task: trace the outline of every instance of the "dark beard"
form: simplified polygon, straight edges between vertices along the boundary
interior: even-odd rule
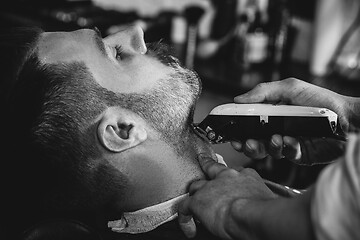
[[[117,94],[121,101],[121,106],[134,112],[141,116],[158,132],[159,132],[166,142],[173,147],[180,153],[182,152],[183,144],[187,141],[193,120],[195,105],[201,92],[201,83],[196,73],[187,69],[174,65],[175,73],[171,75],[166,79],[160,79],[158,82],[158,86],[148,92],[135,94]]]
[[[120,100],[119,105],[138,114],[146,120],[164,139],[169,145],[173,146],[180,154],[184,145],[188,139],[190,133],[193,120],[195,105],[201,93],[201,81],[196,73],[188,69],[183,68],[178,60],[171,55],[171,50],[168,45],[157,43],[147,44],[148,50],[148,55],[158,60],[165,65],[173,69],[174,73],[165,79],[161,79],[157,82],[157,86],[148,92],[141,93],[117,94]]]

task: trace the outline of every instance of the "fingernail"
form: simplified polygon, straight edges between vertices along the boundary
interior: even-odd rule
[[[247,141],[246,146],[247,151],[252,152],[254,151],[254,149]]]
[[[273,139],[272,138],[271,143],[274,147],[278,147],[279,146],[278,142],[277,142]]]
[[[236,99],[243,98],[247,96],[248,94],[249,93],[244,93],[240,95],[239,95],[233,98]]]
[[[192,218],[188,220],[190,221],[184,222],[180,222],[179,224],[181,229],[184,233],[187,238],[192,238],[196,236],[196,225],[193,218]]]
[[[210,155],[206,153],[201,153],[199,154],[198,155],[198,159],[199,161],[214,160],[215,162],[215,159]]]
[[[238,102],[242,100],[244,97],[242,96],[238,96],[234,98],[234,102]]]

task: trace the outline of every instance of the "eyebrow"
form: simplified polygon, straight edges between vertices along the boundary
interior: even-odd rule
[[[94,27],[93,29],[95,33],[93,36],[93,39],[96,44],[97,47],[102,54],[102,55],[107,56],[107,54],[105,48],[104,42],[103,42],[101,33],[97,27]]]

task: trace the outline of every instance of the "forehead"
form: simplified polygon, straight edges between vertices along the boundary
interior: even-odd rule
[[[38,54],[40,61],[46,64],[57,63],[63,63],[80,62],[84,63],[94,78],[101,86],[114,92],[124,92],[129,93],[145,91],[155,86],[158,80],[167,78],[172,73],[174,73],[174,69],[161,63],[156,57],[151,54],[140,54],[129,50],[132,58],[127,58],[127,61],[119,62],[113,60],[113,56],[104,51],[104,44],[109,48],[113,48],[113,41],[111,44],[104,42],[98,34],[94,30],[88,29],[83,29],[72,32],[46,32],[41,34],[38,45]],[[126,49],[131,49],[132,45],[128,42],[126,37],[130,37],[127,32],[120,32],[113,40],[125,45]]]
[[[96,33],[92,30],[88,29],[84,29],[71,32],[45,32],[41,34],[38,45],[38,54],[40,58],[43,62],[49,63],[64,62],[70,62],[86,56],[86,53],[94,47],[93,35]]]

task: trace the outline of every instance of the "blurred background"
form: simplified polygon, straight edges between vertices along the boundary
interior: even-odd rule
[[[140,24],[145,32],[145,40],[149,42],[161,40],[171,46],[174,53],[184,65],[195,70],[202,79],[204,90],[196,108],[195,122],[200,122],[216,105],[232,102],[234,97],[251,89],[259,83],[279,80],[290,77],[298,78],[336,91],[340,93],[355,96],[360,95],[360,45],[359,14],[360,2],[356,0],[177,0],[50,0],[12,0],[2,4],[0,12],[0,25],[2,29],[15,26],[40,26],[46,31],[70,31],[82,28],[91,28],[96,27],[106,36],[117,31],[123,25],[131,23]],[[323,166],[305,167],[297,166],[287,161],[274,161],[270,159],[255,162],[235,150],[228,143],[214,146],[230,166],[250,166],[255,168],[264,176],[280,183],[303,189],[313,183]],[[2,52],[2,61],[6,61],[6,54]]]

